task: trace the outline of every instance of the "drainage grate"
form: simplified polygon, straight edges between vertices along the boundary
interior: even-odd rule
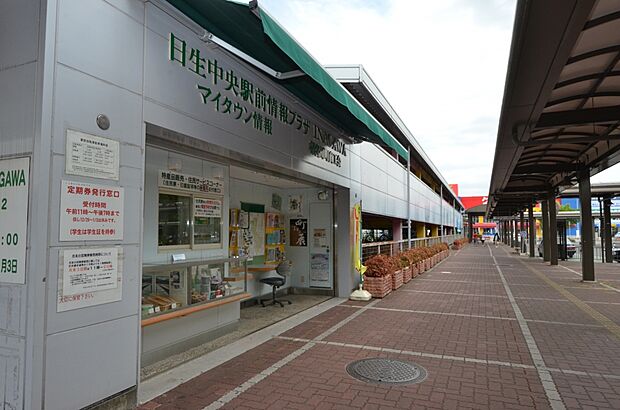
[[[425,380],[427,376],[426,370],[422,367],[414,363],[404,361],[381,358],[372,358],[355,361],[349,364],[346,369],[351,376],[359,380],[370,383],[381,384],[410,384],[419,383]]]

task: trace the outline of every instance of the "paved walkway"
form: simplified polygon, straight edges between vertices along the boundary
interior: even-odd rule
[[[597,265],[599,284],[580,283],[579,264],[570,261],[556,267],[510,253],[510,247],[468,246],[382,300],[363,303],[346,301],[169,391],[142,405],[140,409],[260,409],[267,408],[290,409],[408,408],[422,409],[613,408],[620,409],[620,265]],[[367,384],[350,377],[344,369],[349,362],[368,357],[386,357],[413,361],[427,369],[428,378],[420,384],[392,386]]]

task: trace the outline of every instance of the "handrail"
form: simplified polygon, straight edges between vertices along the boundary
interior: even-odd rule
[[[406,239],[395,241],[371,242],[362,244],[362,257],[363,261],[374,255],[383,254],[392,256],[411,248],[416,248],[424,246],[430,246],[441,243],[445,243],[452,244],[457,239],[465,237],[461,234],[455,234],[451,235],[437,236],[432,237],[418,238],[411,238],[411,246],[409,246],[409,240]]]

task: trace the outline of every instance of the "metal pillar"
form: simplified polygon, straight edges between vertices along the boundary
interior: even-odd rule
[[[548,241],[550,248],[550,265],[558,265],[558,256],[557,233],[557,224],[555,196],[555,192],[550,192],[548,199],[549,227],[549,241]]]
[[[529,224],[529,233],[528,237],[529,241],[529,257],[535,257],[536,237],[536,228],[533,210],[533,205],[531,202],[528,207],[528,211],[529,215],[528,214]]]
[[[408,149],[407,166],[407,231],[408,249],[412,248],[411,247],[412,242],[411,221],[411,197],[410,199],[411,191],[411,165],[410,161],[411,155],[411,145]]]
[[[504,241],[503,241],[507,246],[509,243],[509,223],[508,221],[504,221]]]
[[[519,247],[519,232],[520,230],[518,224],[518,220],[516,219],[513,220],[514,226],[514,239],[513,248],[515,248],[515,249]]]
[[[605,263],[613,263],[612,241],[611,228],[611,198],[605,198],[603,202],[603,211],[604,223],[602,222],[604,232],[604,236],[605,246],[604,245],[605,253]]]
[[[581,216],[581,226],[582,234],[581,238],[582,256],[582,277],[583,281],[595,281],[593,242],[593,225],[591,203],[591,190],[589,170],[579,173],[579,192]]]
[[[472,242],[473,240],[473,216],[470,214],[468,214],[468,234],[469,242]]]
[[[440,236],[440,237],[444,235],[443,216],[443,185],[440,185],[440,222],[438,236]]]
[[[525,227],[524,212],[520,210],[520,218],[519,235],[520,253],[524,253],[526,252],[524,239]]]
[[[541,201],[542,207],[542,214],[541,218],[543,238],[543,261],[550,261],[550,243],[549,238],[550,240],[549,229],[549,220],[548,203],[544,199]]]
[[[604,225],[603,206],[601,197],[598,197],[599,207],[599,237],[601,241],[601,255],[602,261],[604,264],[606,259],[605,256],[605,251],[604,230]]]

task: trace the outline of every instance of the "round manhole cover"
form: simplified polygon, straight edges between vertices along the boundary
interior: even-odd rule
[[[414,363],[397,360],[381,358],[370,358],[353,362],[348,365],[346,369],[351,376],[359,380],[370,383],[383,384],[408,384],[419,383],[425,380],[427,373],[424,368]]]

